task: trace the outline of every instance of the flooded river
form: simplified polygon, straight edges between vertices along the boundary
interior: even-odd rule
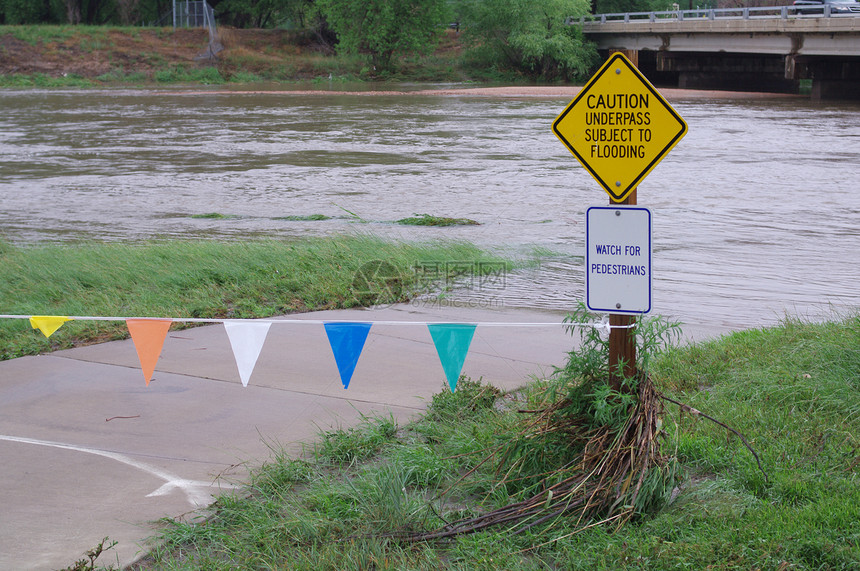
[[[2,91],[0,101],[0,236],[15,244],[65,241],[318,236],[345,233],[366,233],[411,240],[456,238],[518,254],[540,251],[541,264],[453,297],[463,303],[564,311],[584,296],[585,209],[608,203],[608,197],[551,132],[551,123],[571,98],[501,98],[453,96],[174,92],[134,91]],[[639,187],[638,203],[652,209],[654,229],[654,311],[697,325],[738,328],[776,323],[787,314],[817,319],[860,307],[860,106],[849,103],[814,104],[801,99],[680,99],[671,102],[690,127],[687,135]],[[440,228],[400,226],[394,220],[422,213],[474,219],[481,225]],[[316,214],[332,217],[322,221],[288,220]],[[200,218],[215,212],[223,218]]]

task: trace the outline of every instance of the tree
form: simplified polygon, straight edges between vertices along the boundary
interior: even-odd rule
[[[212,4],[219,22],[239,28],[263,28],[272,15],[274,0],[223,0]]]
[[[140,0],[135,16],[138,18],[138,21],[150,24],[155,22],[172,8],[172,0]]]
[[[104,24],[113,24],[134,25],[141,22],[153,23],[172,8],[172,0],[0,0],[0,24],[30,24],[61,23],[97,25]],[[217,3],[217,0],[209,0],[210,4]],[[278,0],[282,2],[294,0]],[[186,0],[177,0],[178,3]]]
[[[222,24],[242,28],[266,28],[283,26],[294,28],[304,28],[306,15],[312,8],[314,0],[208,0],[210,5],[214,8],[218,21]]]
[[[117,0],[117,4],[118,16],[121,24],[126,26],[135,25],[139,17],[139,8],[140,0]]]
[[[597,56],[594,46],[586,41],[578,28],[565,24],[569,18],[578,18],[588,12],[590,5],[589,0],[467,0],[460,9],[463,19],[464,34],[471,51],[482,63],[515,70],[532,77],[547,80],[562,79],[566,80],[585,75],[596,60]]]
[[[328,24],[336,33],[338,40],[337,48],[341,51],[368,55],[372,65],[379,71],[392,69],[395,55],[428,51],[434,46],[444,26],[445,0],[316,0]]]
[[[102,0],[65,0],[66,12],[68,23],[73,24],[101,25],[111,21],[115,7],[114,2]]]
[[[56,9],[55,11],[52,0],[0,0],[0,24],[33,24],[59,21],[55,18]]]
[[[592,0],[595,14],[615,13],[638,12],[663,11],[672,9],[673,0]],[[680,0],[676,3],[681,4],[684,10],[689,1]],[[697,4],[705,4],[708,0],[697,0]]]

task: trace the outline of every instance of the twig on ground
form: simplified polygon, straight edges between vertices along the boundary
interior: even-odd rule
[[[662,394],[658,394],[660,398],[671,403],[678,405],[682,411],[697,416],[701,416],[722,427],[739,437],[745,446],[752,454],[757,462],[758,468],[762,473],[767,484],[769,482],[768,475],[763,467],[759,456],[755,450],[744,436],[739,431],[712,417],[692,407]]]

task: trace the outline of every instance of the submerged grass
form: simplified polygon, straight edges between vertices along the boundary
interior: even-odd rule
[[[416,214],[412,217],[409,217],[397,220],[396,224],[419,226],[443,226],[466,225],[480,225],[477,221],[465,218],[458,218],[444,217],[427,214]]]
[[[245,494],[223,496],[203,520],[167,520],[157,548],[134,569],[286,568],[308,569],[860,569],[860,318],[813,325],[792,320],[772,329],[747,331],[695,346],[673,349],[651,362],[651,373],[665,393],[742,431],[758,451],[771,478],[766,482],[746,448],[725,429],[669,405],[665,423],[687,476],[668,505],[617,529],[610,525],[583,528],[572,521],[557,520],[513,536],[503,527],[441,542],[412,543],[393,540],[389,533],[433,529],[449,521],[487,511],[529,493],[527,483],[500,478],[493,463],[481,463],[489,450],[516,432],[524,416],[516,411],[532,407],[542,396],[546,384],[539,380],[510,395],[464,378],[454,394],[444,391],[433,397],[423,418],[398,428],[389,417],[367,418],[359,427],[327,433],[298,460],[280,453],[254,473]],[[539,442],[535,443],[534,471],[546,470]]]
[[[332,217],[322,214],[311,214],[309,215],[289,215],[274,217],[273,220],[300,221],[321,221],[330,220]]]
[[[386,241],[371,237],[340,237],[300,241],[267,240],[232,242],[207,241],[122,244],[117,243],[15,247],[0,240],[0,314],[147,317],[248,318],[269,317],[293,312],[405,301],[426,285],[426,277],[418,273],[415,266],[464,260],[505,263],[469,244],[453,242],[420,244]],[[0,319],[0,360],[93,342],[123,338],[128,334],[123,321],[70,321],[47,340],[25,320]],[[383,264],[386,272],[365,271]]]
[[[216,212],[210,212],[212,213],[196,214],[192,214],[191,217],[193,219],[223,219],[236,218],[235,215],[224,214]]]

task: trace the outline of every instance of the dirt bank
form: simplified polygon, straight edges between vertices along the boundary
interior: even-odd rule
[[[329,78],[340,73],[345,77],[358,77],[361,73],[359,61],[344,60],[332,55],[329,47],[320,44],[310,35],[282,30],[253,30],[221,29],[218,34],[223,50],[213,59],[208,56],[209,34],[202,29],[140,28],[117,28],[74,26],[0,26],[0,77],[33,76],[39,75],[62,80],[66,78],[82,78],[84,86],[195,83],[240,84],[271,82],[272,87],[298,81]],[[382,85],[382,89],[343,93],[365,96],[403,95],[574,98],[580,89],[575,86],[523,86],[401,91],[385,90],[385,84],[368,84],[368,86]],[[718,91],[698,91],[661,88],[661,93],[670,100],[713,98],[740,99],[791,97],[784,95]],[[433,56],[449,67],[455,66],[461,47],[458,35],[449,29]],[[404,80],[432,83],[441,79],[416,79],[407,71]],[[320,93],[316,91],[267,91],[267,93],[298,94]],[[446,83],[458,83],[467,77],[445,78]],[[38,85],[24,81],[23,86]],[[6,85],[17,85],[13,80]]]
[[[88,79],[94,79],[117,70],[127,73],[137,73],[148,76],[158,69],[178,65],[197,66],[197,57],[207,49],[208,33],[204,30],[146,28],[136,29],[116,29],[93,27],[40,26],[36,27],[0,26],[0,75],[20,75],[42,74],[52,77],[62,77],[73,75]]]
[[[162,83],[174,81],[165,73],[179,69],[189,71],[209,71],[199,83],[270,81],[286,82],[332,77],[359,78],[365,65],[363,59],[335,56],[331,47],[320,42],[312,33],[284,30],[254,30],[220,28],[213,46],[217,54],[211,58],[209,32],[203,29],[143,28],[114,28],[90,26],[0,26],[0,76],[30,76],[37,74],[53,78],[77,77],[95,85],[117,82]],[[459,37],[449,32],[442,39],[433,57],[448,67],[454,66],[459,52]],[[403,64],[408,79],[421,81],[420,75],[412,78],[409,65]]]

